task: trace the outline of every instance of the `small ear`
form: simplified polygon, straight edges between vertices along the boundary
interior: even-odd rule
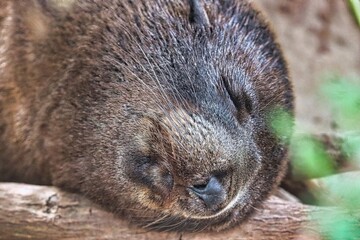
[[[190,7],[189,19],[190,23],[201,27],[206,27],[210,25],[208,17],[203,5],[199,0],[188,0]]]

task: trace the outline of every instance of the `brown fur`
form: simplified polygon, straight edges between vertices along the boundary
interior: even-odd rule
[[[20,181],[38,184],[53,184],[68,190],[80,192],[112,211],[141,226],[159,230],[196,231],[206,229],[224,229],[243,221],[279,182],[285,167],[286,144],[273,135],[268,125],[268,113],[279,107],[293,113],[292,94],[285,63],[271,33],[259,14],[247,2],[231,0],[209,0],[204,3],[207,16],[198,17],[209,22],[204,26],[190,23],[188,1],[142,0],[94,0],[82,1],[28,0],[1,0],[0,8],[0,181]],[[209,209],[188,187],[205,183],[212,176],[217,176],[226,191],[226,200],[215,209]]]

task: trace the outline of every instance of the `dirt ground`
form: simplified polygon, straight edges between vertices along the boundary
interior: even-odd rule
[[[321,100],[319,90],[326,78],[327,74],[338,74],[342,76],[357,76],[358,83],[360,80],[360,27],[356,23],[345,0],[253,0],[264,13],[272,24],[273,28],[278,36],[278,40],[283,48],[284,54],[288,61],[290,71],[293,81],[296,99],[297,131],[309,131],[314,133],[325,132],[330,132],[336,129],[336,124],[333,119],[334,111],[328,104]]]

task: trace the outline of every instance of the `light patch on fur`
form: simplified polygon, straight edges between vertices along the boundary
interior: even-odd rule
[[[0,75],[3,76],[7,65],[7,62],[6,55],[9,43],[10,30],[12,25],[13,15],[13,9],[11,8],[11,4],[7,4],[5,8],[1,10],[0,11],[0,17],[4,18],[1,20],[0,25]]]
[[[0,85],[0,89],[4,88],[11,91],[12,96],[14,97],[15,101],[11,102],[11,106],[8,105],[8,110],[7,114],[12,115],[14,111],[16,113],[13,120],[16,127],[14,127],[13,131],[15,139],[19,139],[23,136],[22,131],[24,127],[24,123],[23,119],[27,113],[25,107],[18,103],[20,102],[20,94],[17,90],[16,84],[9,78],[7,76],[11,70],[9,66],[9,61],[13,60],[8,56],[12,53],[9,53],[9,48],[12,40],[11,36],[13,35],[14,27],[14,2],[10,1],[4,4],[6,4],[0,11],[0,17],[2,17],[2,21],[0,23]],[[0,100],[2,100],[1,95],[0,96]]]
[[[48,32],[49,22],[46,17],[40,10],[39,8],[32,8],[27,11],[25,18],[25,20],[26,24],[30,32],[30,38],[35,41],[44,39],[47,36]]]
[[[28,111],[27,107],[23,104],[19,103],[22,101],[20,99],[15,107],[14,122],[14,130],[15,138],[17,139],[21,139],[23,140],[26,136],[24,132],[25,132],[26,121],[28,116]]]
[[[70,10],[76,1],[77,0],[50,0],[50,5],[54,8],[58,10]]]

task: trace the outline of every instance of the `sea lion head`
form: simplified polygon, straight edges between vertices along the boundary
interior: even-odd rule
[[[76,170],[68,174],[81,174],[80,190],[92,199],[138,225],[154,230],[197,231],[207,229],[219,230],[230,227],[246,219],[256,206],[265,199],[279,182],[286,165],[287,144],[283,137],[275,134],[270,127],[271,111],[280,108],[292,114],[292,93],[285,62],[270,30],[257,11],[243,1],[210,1],[203,4],[198,1],[150,1],[138,1],[126,2],[114,1],[124,10],[108,11],[103,15],[113,20],[106,23],[106,27],[99,28],[100,33],[90,47],[97,59],[88,63],[92,68],[86,79],[99,79],[90,84],[82,85],[81,91],[73,90],[78,105],[82,105],[82,111],[77,119],[78,125],[72,132],[72,144],[78,151],[71,156],[81,160]]]

